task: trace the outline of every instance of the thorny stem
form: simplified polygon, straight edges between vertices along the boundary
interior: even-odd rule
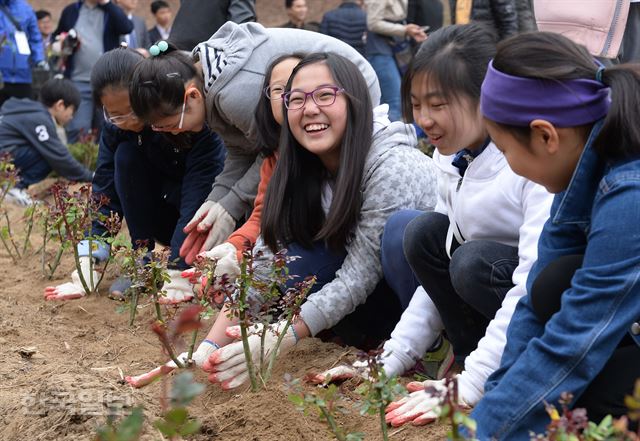
[[[94,271],[94,266],[95,264],[93,258],[92,248],[93,242],[91,238],[89,238],[88,241],[89,247],[88,245],[89,259],[89,276],[91,289],[97,293],[97,285],[94,285],[94,279],[93,275]]]
[[[43,276],[47,276],[46,271],[45,273],[46,255],[46,246],[48,237],[49,227],[48,217],[46,216],[45,215],[44,227],[43,244],[41,250],[42,250],[41,259],[42,272]],[[51,273],[47,278],[51,279],[52,275]],[[62,249],[62,245],[61,248],[59,249]]]
[[[388,441],[388,430],[387,423],[385,417],[385,406],[380,406],[379,410],[378,410],[381,429],[382,432],[382,436],[384,441]]]
[[[78,272],[78,275],[84,290],[87,295],[91,295],[92,291],[90,291],[87,285],[81,268],[79,256],[77,249],[77,244],[72,244],[73,248],[75,265]]]
[[[138,300],[138,296],[139,294],[137,286],[136,288],[131,288],[131,297],[130,312],[130,316],[129,327],[133,326],[133,322],[134,322],[137,310]]]
[[[55,272],[60,263],[64,250],[64,247],[61,245],[57,252],[53,262],[53,266],[50,264],[48,265],[50,272],[48,275],[48,279],[52,279]],[[44,255],[43,258],[44,260]]]
[[[255,392],[259,389],[256,376],[255,369],[250,348],[248,342],[248,337],[246,319],[246,299],[250,281],[247,272],[247,263],[245,258],[241,265],[241,283],[238,301],[239,303],[239,308],[238,315],[245,358],[247,369],[251,384],[252,391]]]
[[[326,420],[330,427],[333,433],[338,441],[345,441],[346,439],[342,432],[337,425],[334,418],[325,406],[318,406],[323,416]]]
[[[35,205],[31,205],[31,212],[29,218],[27,222],[27,229],[24,241],[23,243],[22,254],[23,255],[26,253],[27,247],[30,242],[29,241],[33,226],[33,220],[35,212]]]
[[[4,236],[0,234],[0,239],[2,242],[9,255],[14,263],[17,263],[17,260],[10,248],[5,240]]]
[[[194,350],[197,340],[198,333],[198,329],[195,329],[193,332],[192,338],[189,349],[187,359],[189,361],[191,361]]]
[[[264,377],[265,374],[266,376],[264,359],[265,351],[265,346],[266,334],[269,328],[266,324],[262,329],[260,336],[260,372],[262,377],[263,375],[263,381],[267,382],[267,378]]]
[[[19,248],[14,240],[13,235],[11,229],[10,219],[9,219],[7,211],[4,211],[4,216],[6,220],[8,237],[14,249],[15,249],[16,255],[19,259],[21,256],[21,252],[20,254]]]
[[[101,283],[106,273],[106,271],[108,267],[111,260],[111,253],[108,258],[107,258],[103,267],[101,271],[100,275],[96,284],[96,290]]]

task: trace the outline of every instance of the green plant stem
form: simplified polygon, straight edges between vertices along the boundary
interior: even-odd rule
[[[131,288],[131,295],[130,312],[130,316],[129,327],[133,326],[137,310],[139,293],[137,288]]]
[[[265,350],[265,346],[266,334],[268,330],[268,324],[264,324],[260,335],[260,370],[261,378],[262,376],[264,382],[266,382],[266,378],[264,378],[265,370],[266,367],[264,361]]]
[[[173,349],[169,343],[167,341],[167,344],[164,344],[166,350],[171,359],[176,365],[180,369],[184,368],[184,364],[177,358]]]
[[[89,259],[89,272],[90,286],[93,292],[97,293],[97,285],[94,285],[94,279],[93,275],[94,271],[94,263],[92,251],[92,246],[93,242],[91,238],[88,239],[89,247],[88,245]]]
[[[238,316],[245,359],[247,366],[247,371],[250,379],[252,392],[256,392],[259,388],[257,380],[251,352],[248,341],[248,336],[246,318],[246,307],[247,309],[246,299],[249,286],[249,277],[247,273],[247,264],[244,260],[241,265],[241,283],[238,301],[239,303],[239,307]]]
[[[49,268],[50,272],[48,275],[48,279],[52,279],[55,272],[60,263],[64,250],[64,246],[62,245],[61,245],[57,252],[53,262],[53,266],[49,264]]]
[[[41,256],[41,260],[42,272],[43,276],[47,276],[46,271],[45,273],[46,259],[46,246],[48,238],[48,227],[49,225],[47,216],[45,216],[44,227],[43,240],[43,244],[41,249],[42,253]],[[48,275],[48,278],[51,279],[52,275]]]
[[[79,254],[78,255],[77,245],[76,243],[72,243],[73,250],[74,254],[74,258],[76,269],[78,273],[79,278],[84,289],[86,294],[89,295],[93,292],[89,290],[89,289],[87,285],[81,268]]]
[[[34,215],[36,210],[34,205],[32,205],[31,208],[31,213],[29,218],[27,222],[27,229],[25,237],[23,244],[22,253],[22,255],[25,255],[29,241],[33,226],[33,221]]]
[[[157,320],[162,323],[165,323],[163,318],[161,309],[160,304],[158,298],[158,291],[157,276],[154,272],[153,276],[152,293],[152,297],[154,304],[156,315]]]
[[[102,269],[95,288],[97,289],[100,285],[106,273],[106,271],[112,259],[111,253],[108,258],[106,260],[104,265]]]
[[[4,236],[0,234],[0,240],[2,241],[3,245],[7,251],[9,255],[14,263],[18,263],[16,258],[11,250],[11,249],[5,240]]]
[[[331,430],[335,436],[338,441],[345,441],[346,438],[340,429],[337,425],[333,416],[328,410],[325,406],[318,406],[323,416],[329,425]]]
[[[6,220],[8,237],[14,249],[15,249],[16,255],[19,259],[21,256],[21,252],[20,254],[19,248],[14,239],[13,236],[11,229],[10,219],[9,219],[7,211],[4,211],[4,216]]]
[[[198,329],[195,329],[193,332],[191,341],[188,352],[187,360],[191,360],[197,340],[198,333]]]
[[[387,406],[380,406],[378,413],[379,413],[380,427],[381,427],[382,435],[384,441],[388,441],[388,430],[387,423],[385,417],[385,407]]]

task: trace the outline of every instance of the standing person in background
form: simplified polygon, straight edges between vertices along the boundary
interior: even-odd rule
[[[144,53],[151,44],[144,18],[133,14],[138,5],[138,0],[116,0],[116,4],[120,6],[134,26],[133,31],[128,34],[121,36],[121,41],[126,42],[128,47],[135,49],[144,49]]]
[[[31,65],[46,65],[41,35],[37,25],[37,20],[34,12],[30,5],[23,0],[0,0],[0,36],[4,41],[0,48],[0,74],[4,85],[0,91],[0,105],[10,97],[31,98],[32,92],[31,82],[32,84]]]
[[[444,23],[444,5],[442,0],[408,0],[408,6],[407,21],[410,23],[414,23],[420,26],[429,26],[428,31],[431,33],[441,28]]]
[[[496,30],[500,40],[516,34],[519,31],[518,12],[516,8],[516,2],[523,6],[522,1],[528,2],[528,0],[450,0],[452,22],[455,24],[466,24],[473,20],[486,23]]]
[[[87,133],[94,127],[101,128],[103,118],[100,112],[95,109],[90,82],[92,68],[102,54],[107,51],[118,47],[120,35],[127,34],[133,31],[134,27],[121,8],[107,0],[83,0],[72,3],[63,9],[58,26],[54,33],[54,37],[75,28],[80,43],[76,50],[67,60],[65,76],[71,79],[81,93],[81,103],[73,119],[67,127],[68,142],[72,143],[76,142],[82,133]]]
[[[320,24],[316,22],[306,22],[306,19],[308,11],[306,0],[285,0],[285,7],[288,18],[289,16],[289,21],[279,26],[283,28],[294,28],[307,30],[316,32],[320,31]]]
[[[152,28],[148,30],[149,37],[151,44],[152,44],[161,40],[168,40],[171,30],[173,15],[170,5],[165,0],[156,0],[152,2],[150,7],[156,21],[156,25]]]
[[[178,49],[190,51],[198,44],[209,39],[225,22],[231,21],[238,24],[256,21],[255,0],[181,0],[181,4],[172,27],[169,39]]]
[[[630,0],[630,4],[626,26],[624,31],[621,50],[618,58],[621,63],[636,63],[640,61],[640,0]]]
[[[51,38],[54,30],[53,25],[52,17],[51,13],[47,10],[42,9],[35,12],[38,26],[43,42],[43,46],[45,50],[45,53],[52,40]]]
[[[401,76],[394,57],[394,39],[401,44],[406,38],[411,38],[419,43],[426,39],[426,34],[417,24],[405,24],[408,8],[408,0],[365,0],[367,15],[367,23],[368,29],[366,47],[367,58],[373,67],[378,77],[382,93],[381,102],[389,105],[389,118],[393,121],[401,120],[401,101],[400,96]]]
[[[341,40],[350,45],[363,55],[365,55],[365,46],[367,26],[366,21],[366,14],[362,8],[362,4],[361,0],[352,1],[346,0],[337,8],[326,12],[323,17],[320,26],[320,32]]]

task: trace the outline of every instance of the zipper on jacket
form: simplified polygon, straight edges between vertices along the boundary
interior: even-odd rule
[[[142,135],[140,134],[137,135],[137,140],[138,146],[142,146]]]
[[[463,181],[463,177],[460,177],[457,183],[456,189],[456,193],[458,193],[461,187]]]
[[[600,55],[604,57],[608,51],[612,43],[613,35],[620,17],[621,10],[622,8],[623,0],[617,0],[611,27],[608,32],[603,50]]]

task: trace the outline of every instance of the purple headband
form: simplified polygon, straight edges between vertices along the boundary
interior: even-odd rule
[[[611,104],[610,88],[599,81],[587,79],[580,79],[556,81],[532,78],[519,77],[506,74],[495,69],[491,60],[481,88],[480,108],[482,113],[487,119],[506,125],[527,127],[534,119],[543,119],[559,127],[573,127],[597,121],[606,115]]]

